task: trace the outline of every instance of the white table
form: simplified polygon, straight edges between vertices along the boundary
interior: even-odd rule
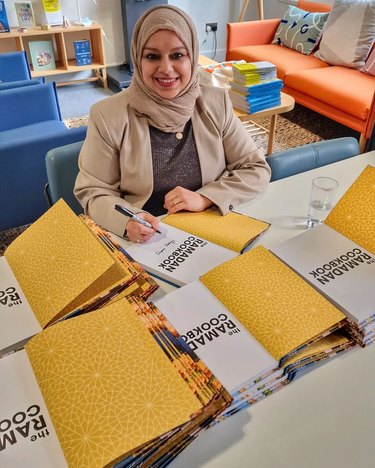
[[[268,468],[373,468],[375,464],[375,344],[365,349],[357,349],[337,357],[290,384],[282,390],[203,433],[172,462],[171,468],[235,468],[239,467]],[[339,182],[339,197],[343,194],[367,164],[375,165],[375,151],[360,156],[271,183],[266,192],[247,204],[242,205],[238,211],[272,222],[271,228],[255,243],[270,247],[303,231],[302,220],[306,215],[312,177],[320,175],[335,177]]]

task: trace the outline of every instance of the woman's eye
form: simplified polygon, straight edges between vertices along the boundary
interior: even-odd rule
[[[177,60],[175,59],[179,59],[183,57],[183,54],[179,52],[176,53],[175,53],[172,55],[172,59]]]
[[[145,55],[145,58],[148,60],[155,60],[159,57],[157,55],[153,53],[148,53],[150,54]]]

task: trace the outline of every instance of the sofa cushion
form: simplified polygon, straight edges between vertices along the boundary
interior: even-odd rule
[[[268,44],[266,45],[243,46],[231,50],[231,60],[238,60],[245,59],[247,62],[262,61],[266,60],[276,65],[277,71],[278,78],[284,79],[287,74],[306,69],[325,68],[330,66],[326,63],[311,55],[307,56],[299,53],[291,49],[274,44]]]
[[[375,32],[375,0],[335,0],[330,14],[324,29],[318,51],[314,53],[316,57],[332,65],[339,65],[358,69],[362,68],[374,42]]]
[[[324,68],[305,70],[286,75],[284,83],[287,88],[301,92],[364,121],[368,118],[370,107],[375,90],[375,78],[350,68],[334,66]]]
[[[289,6],[280,22],[280,24],[275,34],[273,42],[279,45],[293,49],[308,56],[316,46],[322,34],[323,28],[327,20],[329,13],[314,13],[303,10],[294,6]]]

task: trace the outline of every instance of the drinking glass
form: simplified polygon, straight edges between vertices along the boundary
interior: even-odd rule
[[[309,207],[307,218],[307,227],[311,228],[319,224],[323,223],[331,209],[336,194],[336,190],[339,184],[335,179],[328,177],[318,177],[313,179],[312,183]]]

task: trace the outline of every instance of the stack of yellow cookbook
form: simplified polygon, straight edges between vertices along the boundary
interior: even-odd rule
[[[125,290],[129,294],[139,294],[147,298],[157,287],[155,281],[134,262],[127,258],[118,245],[113,242],[106,232],[86,217],[77,217],[64,201],[60,200],[16,239],[6,250],[4,256],[0,258],[0,357],[21,347],[31,336],[59,320],[100,307],[108,300]]]
[[[0,359],[0,418],[2,422],[0,440],[0,465],[6,467],[30,466],[62,468],[98,468],[114,466],[163,466],[172,459],[230,404],[230,396],[203,362],[185,346],[184,342],[156,308],[148,305],[141,299],[128,298],[119,300],[99,310],[60,322],[32,337],[23,349]]]

